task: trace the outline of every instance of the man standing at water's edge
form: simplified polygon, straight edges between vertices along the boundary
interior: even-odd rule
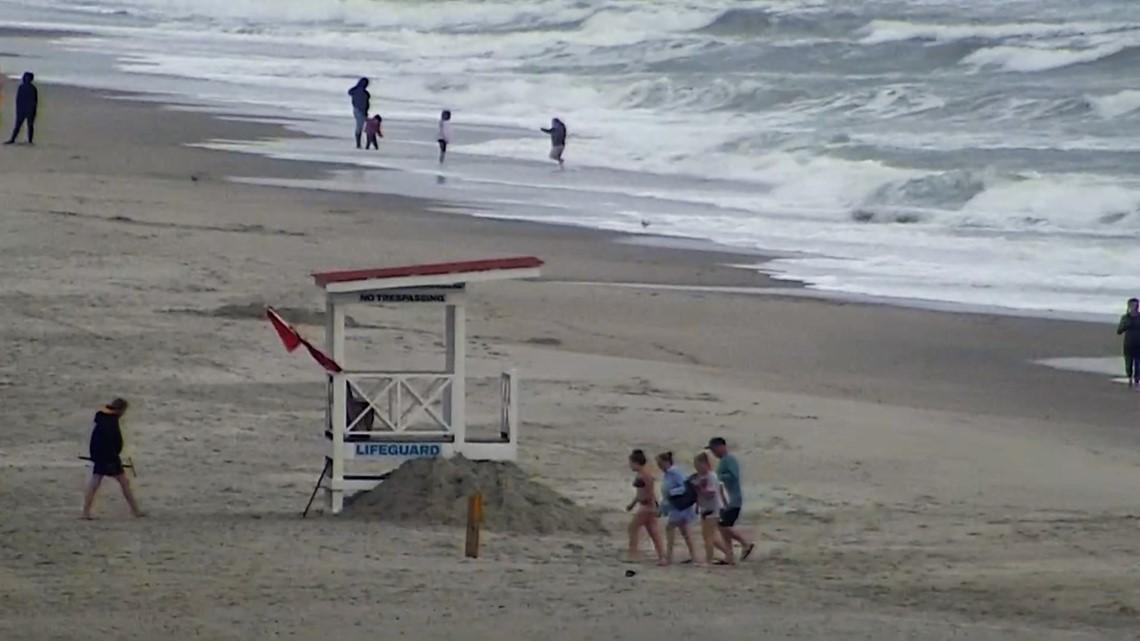
[[[367,89],[369,85],[369,80],[366,76],[358,80],[357,84],[348,91],[348,95],[350,95],[355,119],[355,142],[357,150],[362,147],[362,136],[370,108],[370,93]]]
[[[1117,329],[1117,335],[1124,335],[1123,352],[1126,374],[1130,389],[1140,389],[1140,300],[1131,297],[1127,304],[1127,311],[1120,319]]]
[[[34,84],[34,74],[25,71],[22,78],[22,84],[18,87],[16,97],[16,116],[15,125],[10,138],[5,144],[13,144],[25,124],[27,125],[27,140],[29,145],[34,144],[34,127],[38,109],[38,90]]]

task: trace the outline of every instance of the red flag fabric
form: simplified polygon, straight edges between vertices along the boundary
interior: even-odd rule
[[[339,373],[343,369],[331,358],[315,347],[305,339],[301,338],[300,341],[305,346],[312,357],[315,360],[327,371],[331,373]]]
[[[266,307],[266,316],[273,326],[287,351],[291,353],[297,349],[303,342],[303,340],[297,331],[290,325],[271,307]]]

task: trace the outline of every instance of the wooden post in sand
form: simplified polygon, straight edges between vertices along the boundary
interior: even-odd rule
[[[478,558],[480,534],[480,528],[482,517],[482,498],[481,493],[475,493],[469,497],[467,509],[467,520],[466,533],[465,556],[468,558]]]

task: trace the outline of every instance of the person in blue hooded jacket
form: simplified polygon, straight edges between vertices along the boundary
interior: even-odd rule
[[[10,138],[5,144],[13,144],[26,123],[27,129],[27,140],[29,145],[34,144],[34,129],[38,108],[38,90],[34,83],[34,74],[30,72],[24,72],[22,79],[22,84],[18,87],[16,97],[16,114],[15,125]]]
[[[687,477],[680,467],[674,464],[673,454],[670,450],[657,455],[656,462],[663,474],[662,481],[662,489],[661,514],[667,518],[665,549],[666,563],[672,563],[676,534],[679,529],[691,558],[686,563],[700,563],[690,526],[697,520],[697,510],[695,500],[684,506],[682,497],[687,494]]]
[[[353,109],[355,120],[355,142],[358,149],[362,148],[362,136],[366,123],[370,109],[370,103],[371,95],[368,90],[369,80],[366,76],[358,80],[357,84],[348,91]]]

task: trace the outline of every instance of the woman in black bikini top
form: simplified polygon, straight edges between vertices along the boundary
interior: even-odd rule
[[[654,480],[652,474],[647,468],[647,459],[643,450],[637,449],[629,455],[629,468],[637,474],[632,484],[636,491],[635,497],[627,506],[627,511],[635,511],[629,526],[629,561],[637,562],[640,555],[640,530],[644,528],[652,540],[660,565],[666,564],[663,542],[657,519],[657,504],[654,492]]]

